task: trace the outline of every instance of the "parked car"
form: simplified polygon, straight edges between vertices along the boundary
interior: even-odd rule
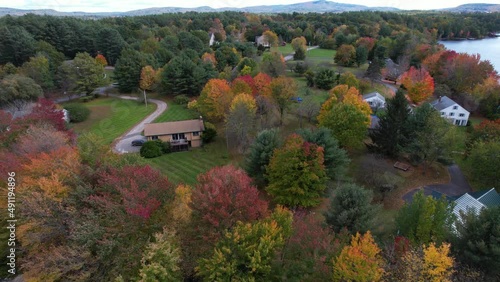
[[[145,140],[139,139],[135,140],[134,139],[131,143],[132,146],[142,146],[145,142]]]
[[[299,103],[303,101],[303,99],[302,98],[297,96],[298,97],[293,97],[289,99],[293,101],[294,101]]]

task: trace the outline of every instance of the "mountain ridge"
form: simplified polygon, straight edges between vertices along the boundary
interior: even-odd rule
[[[339,13],[343,12],[358,11],[391,11],[395,12],[404,10],[392,7],[370,7],[362,5],[350,4],[322,0],[291,4],[250,6],[241,8],[226,7],[220,8],[213,8],[208,6],[204,6],[193,8],[169,7],[154,7],[123,12],[84,12],[80,11],[66,12],[62,12],[52,9],[21,9],[0,7],[0,17],[5,15],[20,16],[27,14],[47,15],[56,16],[91,17],[114,17],[150,15],[166,13],[203,12],[218,12],[229,11],[259,13],[291,13],[295,12],[302,13],[317,12],[315,13],[335,12]],[[492,4],[480,3],[478,4],[465,4],[452,8],[448,8],[436,10],[427,10],[430,11],[461,12],[500,12],[500,4]]]

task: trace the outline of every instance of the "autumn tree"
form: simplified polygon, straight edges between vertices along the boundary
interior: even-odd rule
[[[155,281],[178,281],[182,280],[182,274],[179,265],[181,258],[181,251],[177,236],[173,231],[164,228],[163,232],[154,234],[154,241],[148,244],[141,260],[141,268],[139,272],[140,280],[142,282]]]
[[[423,68],[417,69],[415,67],[411,67],[408,71],[403,74],[401,78],[401,81],[403,85],[407,90],[410,98],[414,103],[418,103],[425,100],[429,97],[431,97],[434,92],[434,80],[430,75],[428,71]]]
[[[318,121],[320,126],[331,129],[333,134],[341,146],[354,147],[360,146],[367,133],[367,127],[366,125],[369,121],[365,114],[353,105],[349,104],[331,102],[337,98],[332,97],[324,103],[318,117]]]
[[[273,31],[268,30],[264,32],[263,31],[262,37],[263,35],[268,44],[272,47],[277,47],[279,42],[278,37]]]
[[[292,227],[292,213],[282,207],[278,207],[270,216],[254,223],[248,223],[238,222],[232,230],[226,232],[224,236],[217,244],[212,253],[208,258],[204,258],[200,260],[197,268],[197,274],[201,277],[203,281],[224,281],[235,280],[240,281],[269,280],[271,276],[271,265],[276,253],[280,251],[283,247],[287,238],[290,236]]]
[[[327,226],[315,215],[306,211],[295,211],[292,226],[292,233],[282,251],[280,256],[273,265],[273,269],[274,277],[288,281],[329,281],[332,276],[331,258],[338,256],[344,247],[349,244],[351,236],[343,230],[339,233],[335,233]]]
[[[355,87],[350,87],[346,94],[343,96],[341,100],[343,104],[353,105],[354,106],[361,112],[365,115],[366,119],[366,126],[368,127],[370,124],[371,117],[372,111],[370,106],[363,98]]]
[[[353,73],[349,72],[345,72],[341,74],[339,78],[339,85],[346,85],[350,88],[352,88],[359,89],[359,85],[360,83],[356,76]]]
[[[232,92],[236,95],[241,94],[248,94],[253,95],[253,90],[249,83],[243,79],[239,77],[234,80],[233,80],[231,84],[231,88]],[[246,76],[245,75],[246,79],[251,78],[251,76]],[[250,81],[253,82],[253,79]]]
[[[98,54],[95,58],[95,59],[98,63],[104,67],[108,65],[106,58],[101,54]]]
[[[345,247],[337,258],[333,260],[333,268],[334,266],[333,277],[333,281],[380,281],[384,273],[384,262],[381,256],[381,251],[368,231],[363,236],[358,233],[354,236],[352,236],[351,244]]]
[[[452,270],[454,263],[454,259],[450,255],[450,244],[443,243],[440,247],[436,247],[435,243],[431,243],[422,251],[424,252],[423,263],[423,279],[434,282],[447,281],[445,282],[451,281]]]
[[[260,72],[253,78],[255,87],[256,89],[256,95],[267,95],[267,94],[269,90],[269,84],[271,83],[272,79],[270,76],[265,73]]]
[[[139,82],[140,87],[143,91],[145,102],[146,100],[146,92],[148,89],[148,91],[152,90],[153,86],[156,82],[156,78],[157,78],[155,70],[150,66],[149,65],[142,68],[141,71],[140,80],[140,84]]]
[[[235,96],[232,102],[230,107],[229,112],[226,118],[226,126],[230,136],[234,136],[239,147],[242,152],[244,152],[248,146],[250,134],[253,131],[255,123],[256,108],[257,108],[255,100],[250,94],[246,94],[242,93]]]
[[[373,197],[373,192],[355,184],[344,184],[335,190],[334,194],[331,196],[330,205],[324,215],[327,223],[337,232],[345,228],[352,234],[359,232],[365,232],[371,229],[374,217],[378,208],[377,206],[371,204]]]
[[[237,221],[248,222],[264,217],[267,213],[267,203],[259,198],[259,193],[256,187],[251,184],[251,180],[243,170],[230,166],[216,167],[203,174],[198,175],[198,184],[192,194],[190,206],[193,211],[193,218],[198,222],[197,229],[203,230],[203,234],[207,240],[211,241],[220,237],[226,229],[233,227]]]
[[[210,120],[222,120],[229,109],[231,102],[233,98],[233,93],[227,81],[222,79],[210,79],[207,83],[203,89],[197,102],[199,111],[205,117]]]
[[[356,50],[353,45],[343,44],[338,48],[334,58],[335,63],[336,63],[342,66],[347,67],[353,66],[356,61]]]
[[[266,171],[269,184],[266,189],[270,195],[274,197],[275,202],[292,207],[309,207],[318,205],[323,192],[326,188],[325,184],[326,178],[324,163],[324,149],[316,144],[305,142],[298,134],[292,134],[287,139],[283,147],[275,150]]]
[[[280,116],[280,125],[282,125],[285,112],[291,104],[291,98],[295,96],[297,92],[297,86],[295,82],[292,78],[284,77],[277,77],[279,78],[274,78],[271,82],[269,86],[269,97],[277,108],[279,112]]]
[[[19,136],[19,141],[14,144],[13,151],[20,155],[25,156],[32,156],[43,152],[48,153],[52,151],[56,150],[62,147],[69,145],[70,140],[68,135],[63,132],[56,130],[52,125],[44,123],[39,124],[34,124],[30,125],[28,129],[23,134]]]
[[[427,244],[431,242],[442,243],[447,236],[454,218],[452,208],[444,198],[436,200],[430,196],[426,196],[420,191],[414,195],[411,203],[406,203],[396,217],[396,225],[401,235],[406,236],[409,240],[415,244]]]
[[[272,77],[277,77],[285,74],[286,68],[285,60],[284,59],[280,52],[266,52],[263,56],[260,67],[262,71]]]
[[[203,62],[211,63],[214,67],[215,66],[217,65],[216,57],[215,59],[215,54],[211,53],[205,52],[202,56],[201,58]]]
[[[305,38],[306,37],[301,36],[301,37],[294,38],[291,43],[292,47],[295,52],[294,56],[294,60],[304,60],[305,58],[305,53],[307,49],[307,42]],[[301,56],[296,55],[298,51],[300,55],[301,53]]]
[[[262,186],[267,182],[265,176],[266,168],[269,163],[273,153],[275,149],[279,147],[281,142],[280,141],[279,133],[278,129],[267,129],[258,133],[258,134],[253,142],[250,146],[249,152],[246,157],[246,162],[245,169],[249,175],[253,178],[257,185]]]
[[[46,91],[52,89],[54,86],[54,78],[53,73],[50,68],[49,59],[45,56],[40,53],[34,57],[30,57],[30,60],[22,65],[19,70],[19,73],[31,78]]]
[[[308,129],[301,129],[296,132],[307,142],[313,143],[323,148],[324,152],[324,164],[327,176],[332,180],[338,180],[342,178],[347,169],[347,165],[348,165],[350,161],[346,151],[339,147],[339,142],[335,138],[331,130],[323,127],[314,130]]]

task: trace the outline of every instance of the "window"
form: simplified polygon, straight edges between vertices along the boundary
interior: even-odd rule
[[[441,115],[445,115],[445,112],[441,112]]]
[[[151,139],[154,140],[158,140],[158,136],[152,136]]]
[[[450,116],[454,116],[454,113],[453,112],[448,115]]]
[[[199,132],[193,132],[193,136],[199,136]]]
[[[458,106],[453,106],[454,111],[455,110],[458,109]]]
[[[176,134],[172,134],[172,140],[175,140],[186,139],[184,133],[180,133]]]
[[[464,113],[460,113],[459,116],[460,117],[464,117]]]

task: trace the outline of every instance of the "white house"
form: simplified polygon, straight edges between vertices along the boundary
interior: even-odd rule
[[[257,46],[261,45],[265,47],[270,47],[270,45],[266,37],[262,35],[263,36],[256,36],[255,39],[255,43]]]
[[[430,103],[434,108],[440,112],[441,117],[448,119],[452,124],[460,126],[466,126],[467,124],[470,113],[454,101],[446,96],[443,96],[438,99]]]
[[[214,33],[210,33],[209,46],[213,46],[215,42],[215,37]]]
[[[371,93],[370,93],[363,95],[363,100],[367,102],[370,106],[372,108],[378,109],[381,108],[385,108],[386,106],[386,102],[385,98],[379,93],[377,92],[373,92]]]

